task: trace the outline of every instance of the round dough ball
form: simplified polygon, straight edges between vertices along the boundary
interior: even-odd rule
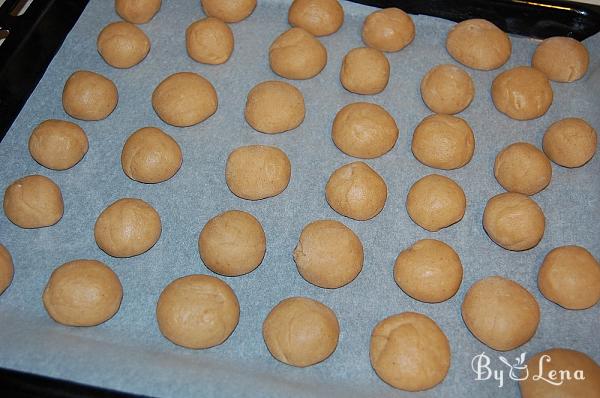
[[[376,49],[363,47],[350,50],[343,59],[340,75],[340,79],[341,83],[345,89],[351,92],[359,94],[368,95],[378,94],[384,90],[388,84],[390,72],[390,65],[385,55],[380,51]]]
[[[447,244],[438,240],[426,239],[419,241],[400,253],[395,262],[394,271],[394,278],[399,287],[408,295],[420,301],[431,303],[437,303],[450,299],[458,290],[462,281],[463,269],[461,261],[457,253]]]
[[[449,342],[445,334],[433,320],[422,314],[411,312],[404,312],[387,318],[379,322],[372,331],[370,345],[370,358],[371,364],[377,375],[384,381],[395,388],[410,391],[419,391],[429,389],[443,381],[450,367],[451,353]]]
[[[571,168],[580,167],[587,163],[595,154],[597,145],[597,134],[593,127],[583,120],[578,118],[566,118],[553,123],[547,130],[543,138],[543,149],[546,154],[552,161],[561,166]]]
[[[139,199],[124,198],[116,201],[103,210],[95,223],[94,232],[95,239],[101,250],[114,257],[132,257],[143,253],[150,249],[159,239],[161,232],[161,221],[159,215],[154,208],[147,203]]]
[[[146,127],[138,130],[131,135],[126,141],[123,148],[121,156],[121,164],[124,171],[127,176],[132,179],[144,183],[157,183],[168,180],[175,175],[180,168],[182,163],[182,153],[180,148],[176,141],[169,135],[157,128],[151,127]]]
[[[505,71],[500,74],[494,79],[491,89],[492,97],[494,104],[498,110],[513,119],[520,120],[529,120],[537,118],[545,114],[551,105],[553,100],[553,91],[549,81],[545,75],[536,69],[525,66],[520,66]]]
[[[289,9],[288,14],[288,20],[290,24],[295,27],[301,27],[310,33],[315,36],[324,36],[332,34],[338,31],[344,22],[344,11],[338,0],[294,0]]]
[[[366,164],[362,162],[354,162],[345,165],[334,171],[330,177],[326,185],[326,198],[328,203],[332,209],[340,214],[353,219],[362,221],[370,219],[374,217],[381,212],[387,199],[387,185],[383,179],[379,174]]]
[[[291,175],[291,164],[286,154],[278,148],[270,146],[252,145],[238,148],[229,154],[226,165],[226,182],[232,193],[241,198],[251,200],[258,200],[275,196],[284,191],[289,183]]]
[[[4,245],[0,244],[0,295],[9,287],[13,279],[14,273],[14,269],[12,257],[10,253]]]
[[[595,305],[600,299],[600,264],[585,248],[577,246],[563,246],[551,250],[546,256],[538,273],[538,285],[541,292],[548,300],[552,301],[565,308],[575,310],[586,309]]]
[[[136,24],[143,24],[149,22],[159,10],[161,6],[161,0],[115,0],[115,10],[120,17],[129,22]]]
[[[107,321],[117,313],[123,297],[123,289],[118,277],[108,266],[99,261],[93,260],[74,260],[64,264],[53,271],[43,293],[43,304],[50,317],[59,323],[69,326],[94,326]]]
[[[304,98],[300,90],[290,84],[279,81],[266,81],[256,85],[248,94],[245,110],[245,118],[249,125],[256,130],[263,133],[272,134],[279,133],[294,129],[300,125],[304,119],[305,115],[305,109]]]
[[[533,145],[525,142],[519,142],[510,145],[500,151],[496,157],[494,165],[494,174],[497,180],[507,191],[521,193],[527,195],[533,195],[543,190],[550,182],[552,175],[552,169],[550,161],[543,152]]]
[[[434,114],[423,119],[416,128],[413,134],[411,148],[413,153],[417,160],[426,165],[435,168],[448,170],[455,169],[465,166],[471,159],[474,152],[475,142],[474,135],[472,130],[466,121],[458,117],[450,115]]]
[[[301,28],[291,28],[276,38],[269,48],[269,60],[271,68],[277,75],[290,79],[309,79],[319,74],[323,69],[327,62],[327,51],[321,42],[308,32]]]
[[[192,349],[202,349],[212,347],[223,343],[232,333],[238,324],[240,311],[239,302],[234,292],[228,284],[215,277],[204,275],[190,275],[175,280],[164,289],[158,300],[156,314],[158,325],[161,332],[166,338],[175,344]]]
[[[50,226],[55,224],[62,218],[64,209],[63,199],[60,188],[50,179],[44,176],[38,175],[30,175],[17,180],[7,187],[4,194],[3,206],[6,217],[16,225],[22,228],[38,228]]]
[[[65,170],[70,168],[77,164],[84,156],[88,150],[88,139],[83,129],[75,123],[59,120],[50,119],[42,122],[33,130],[28,143],[29,150],[31,155],[34,160],[43,166],[55,170]]]
[[[479,340],[493,349],[500,351],[512,350],[524,344],[532,338],[536,331],[540,320],[540,310],[536,299],[523,287],[514,281],[497,276],[492,276],[475,282],[466,293],[462,306],[462,317],[470,332]]]
[[[483,215],[483,225],[486,232],[493,241],[500,246],[508,250],[519,251],[527,250],[536,246],[541,240],[544,234],[545,226],[545,218],[542,210],[536,202],[527,196],[520,193],[507,192],[492,197],[487,203]]]
[[[212,17],[208,17],[192,23],[186,30],[186,46],[189,56],[196,61],[202,63],[216,65],[225,63],[230,57],[234,48],[234,37],[232,32],[228,25],[219,19]]]
[[[141,62],[147,55],[150,49],[150,41],[147,35],[143,31],[133,24],[125,22],[116,22],[108,25],[101,31],[97,39],[97,48],[99,53],[106,62],[110,65],[117,68],[129,68]]]
[[[559,82],[572,82],[580,79],[586,74],[589,63],[589,54],[587,49],[582,43],[575,39],[568,37],[552,37],[542,41],[536,49],[532,58],[532,66],[542,72],[551,80]]]
[[[362,30],[362,38],[364,43],[368,46],[382,51],[391,52],[399,51],[412,42],[415,36],[415,26],[410,16],[400,9],[393,7],[375,11],[365,18]]]
[[[431,232],[436,232],[443,228],[447,227],[456,223],[462,219],[465,213],[466,205],[466,197],[461,187],[454,181],[447,177],[435,174],[431,174],[422,178],[414,183],[407,196],[406,205],[407,212],[412,220],[418,225]]]
[[[308,282],[323,288],[338,288],[348,284],[355,279],[362,269],[364,256],[362,243],[356,234],[349,228],[337,221],[329,220],[319,220],[306,225],[301,234],[293,255],[299,273]]]
[[[64,87],[62,95],[62,101],[65,112],[74,118],[82,120],[95,121],[104,119],[110,115],[117,106],[118,98],[118,93],[117,88],[113,82],[107,78],[94,72],[86,71],[75,71],[67,80]]]
[[[338,112],[334,120],[332,128],[332,138],[336,146],[343,152],[350,156],[361,158],[374,158],[382,156],[393,148],[397,140],[399,131],[394,118],[382,107],[375,104],[362,102],[358,102],[347,105]]]
[[[448,34],[446,42],[446,47],[448,52],[455,60],[468,67],[481,70],[491,70],[496,69],[505,64],[511,56],[512,46],[508,35],[489,21],[482,19],[470,19],[461,22],[455,25]]]
[[[335,313],[327,306],[313,299],[301,297],[292,297],[283,300],[270,311],[263,324],[263,337],[268,349],[277,360],[292,366],[303,367],[314,365],[328,358],[336,350],[340,332],[339,324]]]
[[[239,276],[250,272],[257,268],[263,260],[266,249],[266,237],[260,222],[253,216],[247,212],[232,210],[220,214],[207,221],[200,234],[198,244],[200,257],[205,265],[213,272],[227,276]]]
[[[201,5],[205,14],[210,17],[215,17],[227,23],[235,23],[243,20],[250,16],[256,7],[257,1],[255,0],[201,0]]]
[[[474,98],[475,90],[474,84],[469,74],[460,68],[456,66],[448,64],[442,64],[434,67],[428,71],[421,81],[420,90],[422,98],[426,105],[434,112],[442,114],[453,114],[461,112],[468,107]]]

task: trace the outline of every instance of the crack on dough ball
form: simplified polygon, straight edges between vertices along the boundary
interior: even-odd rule
[[[28,148],[33,159],[44,167],[55,170],[65,170],[70,168],[80,162],[87,152],[89,144],[87,136],[81,127],[74,123],[60,120],[51,119],[42,122],[33,130],[28,143]]]
[[[97,50],[104,60],[110,65],[116,68],[129,68],[134,66],[141,62],[147,55],[150,50],[150,41],[147,35],[143,31],[133,24],[125,22],[116,22],[108,25],[101,31],[97,39]]]
[[[303,79],[309,79],[319,74],[323,69],[327,62],[327,51],[321,42],[308,32],[301,28],[291,28],[276,38],[269,48],[269,60],[271,68],[275,73],[285,78],[302,80]]]
[[[568,37],[562,37],[559,36],[546,39],[541,42],[536,49],[533,55],[531,65],[545,74],[551,80],[559,82],[572,82],[580,79],[587,73],[589,62],[589,53],[586,47],[582,43],[575,39]]]
[[[312,34],[316,36],[325,36],[330,35],[338,31],[344,22],[344,11],[338,0],[294,0],[289,9],[288,14],[288,21],[292,27],[300,27]]]

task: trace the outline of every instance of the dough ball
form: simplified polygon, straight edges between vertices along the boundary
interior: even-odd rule
[[[84,156],[88,150],[88,139],[83,129],[76,124],[71,122],[51,119],[42,122],[34,129],[29,139],[28,147],[31,155],[34,160],[43,166],[55,170],[65,170],[70,168],[77,164]]]
[[[143,31],[133,24],[125,22],[116,22],[108,25],[100,32],[97,41],[97,48],[99,53],[106,62],[110,65],[117,68],[129,68],[141,62],[147,55],[150,49],[150,41],[147,35]]]
[[[363,47],[350,50],[343,59],[340,75],[340,81],[344,88],[349,91],[358,94],[371,95],[380,93],[385,89],[388,83],[390,72],[390,65],[385,55],[380,51],[376,49]]]
[[[279,133],[294,129],[300,125],[304,119],[305,113],[304,97],[299,89],[292,85],[281,81],[265,81],[252,88],[248,95],[245,110],[245,118],[251,127],[260,132],[270,134]]]
[[[289,9],[288,14],[288,20],[290,24],[295,27],[301,27],[310,33],[315,36],[324,36],[332,34],[338,31],[344,22],[344,11],[338,0],[294,0]]]
[[[455,25],[448,34],[446,42],[446,47],[448,52],[455,60],[468,67],[481,70],[491,70],[496,69],[505,64],[511,56],[512,46],[508,35],[489,21],[482,19],[470,19],[461,22]]]
[[[166,338],[175,344],[192,349],[202,349],[212,347],[223,343],[232,333],[238,324],[240,311],[239,303],[235,294],[228,284],[215,277],[204,275],[190,275],[175,280],[164,289],[158,300],[156,314],[158,325],[161,332]]]
[[[399,287],[408,295],[418,300],[430,303],[437,303],[450,299],[458,290],[462,281],[463,269],[461,261],[457,253],[447,244],[438,240],[424,239],[417,242],[413,245],[400,253],[395,262],[394,271],[394,278]]]
[[[259,221],[253,216],[247,212],[232,210],[220,214],[207,221],[200,234],[198,244],[200,257],[205,265],[212,271],[219,274],[229,276],[239,276],[250,272],[257,268],[263,260],[266,249],[266,239],[264,231]]]
[[[356,234],[349,228],[337,221],[329,220],[319,220],[306,225],[303,230],[293,254],[300,275],[310,283],[323,288],[339,288],[349,283],[356,278],[362,269],[364,256],[362,243]]]
[[[120,17],[129,22],[136,24],[143,24],[149,22],[159,10],[161,6],[161,0],[115,0],[115,10]]]
[[[370,356],[371,364],[377,375],[384,381],[395,388],[410,391],[419,391],[429,389],[443,381],[450,367],[451,353],[449,342],[445,334],[433,320],[422,314],[411,312],[404,312],[387,318],[379,322],[372,331],[370,345]]]
[[[543,138],[543,149],[546,154],[552,161],[561,166],[573,168],[582,166],[588,162],[594,155],[596,151],[597,141],[597,134],[593,127],[583,120],[578,118],[566,118],[553,123],[547,130]]]
[[[263,337],[268,349],[277,360],[292,366],[303,367],[314,365],[328,358],[336,349],[340,332],[339,324],[335,313],[327,306],[313,299],[301,297],[292,297],[283,300],[272,309],[263,323]]]
[[[122,167],[126,175],[133,180],[145,183],[157,183],[168,180],[175,175],[180,168],[182,163],[182,153],[180,148],[176,141],[169,135],[157,128],[151,127],[146,127],[138,130],[131,135],[125,143],[121,155],[121,161]]]
[[[540,318],[540,310],[536,299],[523,287],[514,281],[497,276],[492,276],[475,282],[466,293],[462,306],[462,316],[466,325],[473,335],[483,343],[495,350],[502,351],[512,350],[524,344],[532,338],[537,329]]]
[[[414,183],[407,196],[406,205],[407,211],[411,219],[418,225],[431,232],[436,232],[443,228],[447,227],[456,223],[462,219],[465,213],[466,205],[466,197],[461,187],[451,179],[447,177],[435,174],[431,174],[422,178]]]
[[[286,154],[278,148],[270,146],[252,145],[238,148],[229,154],[226,165],[226,182],[232,193],[241,198],[251,200],[257,200],[275,196],[284,191],[289,183],[291,175],[291,164]]]
[[[50,317],[59,323],[69,326],[94,326],[107,321],[116,314],[120,306],[123,295],[123,289],[118,277],[108,266],[99,261],[93,260],[74,260],[64,264],[53,271],[43,293],[43,300],[44,306]]]
[[[269,48],[269,58],[271,69],[280,76],[290,79],[309,79],[319,74],[323,69],[327,62],[327,51],[320,41],[302,28],[292,28],[276,38]]]
[[[505,71],[499,74],[493,81],[491,91],[494,104],[498,110],[513,119],[520,120],[528,120],[537,118],[545,114],[551,105],[553,100],[553,91],[549,81],[545,75],[536,69],[525,66],[520,66]]]
[[[527,196],[520,193],[507,192],[492,197],[487,203],[483,215],[483,225],[486,232],[493,241],[500,246],[508,250],[521,251],[530,249],[537,245],[541,240],[544,234],[545,224],[545,218],[542,210],[536,202]]]
[[[117,88],[113,82],[107,78],[99,74],[88,71],[75,71],[67,80],[64,87],[62,95],[62,101],[65,112],[74,118],[82,120],[95,121],[104,119],[110,115],[117,106],[118,98]]]
[[[551,80],[559,82],[572,82],[580,79],[586,74],[589,63],[589,54],[587,49],[582,43],[575,39],[568,37],[552,37],[542,41],[535,50],[532,60],[532,66],[542,72]]]
[[[414,131],[412,141],[412,151],[417,160],[426,165],[435,168],[448,170],[460,168],[470,162],[474,152],[475,143],[473,131],[465,120],[455,116],[438,114],[428,116],[421,121]]]
[[[250,16],[256,7],[257,1],[253,0],[201,0],[201,5],[205,14],[210,17],[214,17],[228,23],[235,23],[243,20]]]
[[[453,114],[461,112],[468,107],[474,98],[475,90],[474,84],[469,74],[460,68],[456,66],[448,64],[444,64],[433,67],[423,78],[421,82],[420,89],[422,98],[425,103],[433,112],[443,114]]]
[[[0,244],[0,296],[8,288],[11,283],[13,279],[14,273],[14,269],[12,257],[10,253],[4,245]]]
[[[212,17],[208,17],[192,23],[186,30],[186,46],[189,56],[196,61],[202,63],[216,65],[225,63],[230,57],[234,48],[234,37],[232,32],[228,25],[219,19]]]
[[[549,160],[543,152],[531,144],[523,142],[518,142],[508,146],[499,152],[495,159],[494,168],[494,174],[497,180],[507,191],[521,193],[527,195],[533,195],[543,190],[550,182],[552,175],[552,168]]]
[[[374,158],[382,156],[393,148],[398,138],[398,128],[394,119],[384,108],[375,104],[362,102],[358,102],[347,105],[338,112],[334,120],[332,128],[332,138],[336,146],[343,152],[350,156],[361,158]]]
[[[600,299],[600,264],[585,248],[577,246],[563,246],[551,250],[546,256],[538,273],[538,285],[541,292],[548,300],[552,301],[565,308],[575,310],[586,309],[595,305]]]
[[[326,198],[328,203],[332,209],[340,214],[353,219],[362,221],[370,219],[379,214],[384,207],[387,197],[387,185],[383,179],[379,174],[366,164],[362,162],[354,162],[345,165],[334,171],[330,177],[326,185]]]
[[[161,232],[161,221],[159,215],[154,208],[147,203],[139,199],[124,198],[116,201],[107,207],[99,216],[95,224],[94,231],[95,239],[99,247],[108,254],[114,257],[132,257],[143,253],[150,249],[159,239]]]
[[[38,228],[50,226],[55,224],[62,218],[64,207],[63,200],[60,188],[50,179],[44,176],[38,175],[30,175],[17,180],[7,187],[4,194],[3,206],[6,217],[16,225],[22,228]]]
[[[400,9],[395,8],[388,8],[376,11],[366,17],[362,29],[362,38],[364,43],[368,46],[382,51],[391,52],[395,52],[400,50],[412,42],[415,36],[415,26],[410,16]]]

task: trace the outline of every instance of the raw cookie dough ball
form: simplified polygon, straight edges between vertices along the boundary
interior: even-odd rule
[[[431,388],[443,381],[450,367],[451,353],[449,342],[445,334],[433,320],[422,314],[411,312],[405,312],[400,314],[393,315],[379,322],[372,331],[370,346],[370,356],[371,364],[377,375],[384,381],[395,388],[410,391],[419,391]]]
[[[271,134],[284,132],[298,127],[304,119],[305,113],[304,97],[298,88],[292,85],[281,81],[265,81],[255,86],[248,94],[245,110],[245,117],[250,126],[259,132]]]
[[[494,104],[498,110],[513,119],[520,120],[528,120],[537,118],[545,114],[551,105],[553,100],[553,91],[549,81],[545,75],[536,69],[525,66],[520,66],[505,71],[500,74],[494,79],[491,89],[492,97]]]
[[[600,265],[590,252],[580,246],[563,246],[551,250],[546,256],[538,273],[538,285],[541,292],[548,300],[552,301],[565,308],[575,310],[591,308],[600,300]]]
[[[76,124],[71,122],[51,119],[42,122],[33,130],[28,143],[30,153],[34,160],[46,168],[57,170],[65,170],[70,168],[77,164],[84,156],[88,150],[88,139],[83,129]]]
[[[62,95],[62,101],[65,112],[74,118],[82,120],[94,121],[104,119],[113,112],[117,105],[118,99],[118,93],[117,88],[113,82],[107,78],[99,74],[88,71],[75,71],[67,80],[64,87]]]
[[[462,306],[462,317],[467,327],[476,338],[493,349],[500,351],[512,350],[524,344],[532,338],[537,329],[540,318],[540,310],[536,299],[523,287],[514,281],[497,276],[493,276],[475,282],[466,293]]]
[[[524,194],[510,192],[506,192],[492,197],[487,203],[483,215],[483,225],[486,232],[493,241],[500,246],[508,250],[521,251],[530,249],[537,245],[541,240],[544,234],[545,224],[545,218],[542,210],[536,202]]]
[[[387,197],[387,185],[383,179],[379,174],[366,164],[362,162],[354,162],[343,166],[334,171],[330,177],[326,185],[326,199],[331,208],[340,214],[353,219],[362,221],[370,219],[379,214],[384,207]]]
[[[38,228],[50,226],[55,224],[62,218],[64,207],[63,200],[60,188],[50,179],[44,176],[38,175],[30,175],[17,180],[7,187],[4,194],[3,206],[6,217],[16,225],[22,228]]]
[[[507,191],[520,193],[528,195],[533,195],[543,190],[550,182],[552,175],[552,169],[550,161],[543,152],[533,145],[525,142],[519,142],[510,145],[500,151],[496,157],[494,165],[494,174],[497,180]]]
[[[442,64],[434,67],[428,71],[421,81],[420,90],[422,98],[426,105],[434,112],[442,114],[453,114],[461,112],[468,107],[474,98],[475,90],[474,84],[468,73],[456,66],[448,64]]]
[[[159,215],[154,208],[147,203],[139,199],[124,198],[118,200],[107,207],[99,216],[95,224],[94,231],[95,239],[99,247],[108,254],[114,257],[132,257],[143,253],[150,249],[159,239],[161,232],[161,221]]]
[[[293,255],[298,271],[303,278],[314,285],[325,288],[339,288],[349,283],[356,278],[362,269],[364,256],[362,243],[356,234],[342,223],[331,220],[319,220],[306,225],[301,234]]]
[[[270,146],[252,145],[238,148],[229,154],[226,165],[226,181],[229,188],[235,195],[241,198],[251,200],[257,200],[275,196],[284,191],[289,183],[291,175],[291,164],[286,154],[278,148]]]
[[[346,90],[357,94],[370,95],[379,93],[383,91],[388,83],[390,72],[390,65],[385,55],[380,51],[376,49],[363,47],[350,50],[344,57],[340,73],[340,79],[341,83]]]
[[[141,62],[147,55],[150,49],[150,41],[146,34],[136,26],[130,23],[124,22],[116,22],[108,25],[100,32],[97,41],[97,47],[98,51],[104,60],[110,65],[117,68],[129,68]]]
[[[338,0],[294,0],[289,9],[288,14],[288,20],[290,24],[295,27],[300,27],[312,34],[316,36],[325,36],[337,32],[344,22],[344,11]]]
[[[362,30],[362,38],[364,43],[368,46],[382,51],[391,52],[395,52],[400,50],[412,42],[415,36],[415,26],[410,16],[400,9],[395,8],[388,8],[374,12],[365,18]]]
[[[108,320],[116,314],[120,306],[123,295],[123,289],[118,277],[111,269],[100,261],[92,260],[74,260],[64,264],[53,271],[43,293],[43,300],[44,306],[50,317],[59,323],[69,326],[95,326]]]
[[[407,212],[412,220],[418,225],[431,232],[436,232],[443,228],[447,227],[456,223],[462,219],[465,213],[466,205],[466,197],[461,187],[451,179],[447,177],[435,174],[431,174],[422,178],[414,183],[407,196],[406,205]]]
[[[588,162],[594,155],[596,151],[597,141],[597,134],[593,127],[583,120],[578,118],[566,118],[552,124],[547,130],[543,138],[543,149],[546,154],[552,161],[561,166],[573,168],[582,166]]]
[[[143,24],[149,22],[159,10],[161,6],[161,0],[115,0],[115,10],[120,17],[129,22],[136,24]]]
[[[336,350],[340,331],[339,323],[335,314],[329,307],[313,299],[301,297],[292,297],[283,300],[270,311],[263,324],[263,337],[268,349],[277,360],[292,366],[303,367],[314,365],[328,358]]]
[[[205,14],[210,17],[214,17],[228,23],[235,23],[243,20],[253,13],[257,3],[257,0],[201,0],[201,5]]]
[[[463,268],[458,254],[447,244],[438,240],[426,239],[419,241],[400,253],[395,262],[394,271],[394,278],[399,287],[410,296],[418,300],[430,303],[435,303],[447,300],[455,294],[460,286],[463,274]]]
[[[208,17],[192,23],[186,30],[186,46],[189,56],[196,61],[202,63],[215,65],[225,63],[230,57],[234,48],[234,37],[232,32],[228,25],[219,19],[212,17]]]
[[[551,37],[541,42],[535,50],[532,60],[532,66],[541,71],[551,80],[559,82],[572,82],[581,79],[587,71],[589,63],[589,54],[587,49],[582,43],[575,39],[568,37]]]
[[[257,268],[263,260],[266,249],[266,239],[264,231],[259,221],[249,213],[235,210],[231,210],[220,214],[207,221],[200,234],[198,244],[200,257],[205,265],[215,273],[228,276],[239,276],[250,272]]]
[[[215,277],[204,275],[190,275],[175,280],[164,289],[158,300],[156,314],[158,325],[161,332],[166,338],[175,344],[192,349],[202,349],[212,347],[223,343],[232,333],[238,324],[240,311],[239,303],[235,294],[228,284]]]
[[[465,120],[455,116],[434,114],[423,119],[415,129],[412,140],[412,151],[417,160],[426,165],[435,168],[449,170],[459,168],[465,166],[472,158],[474,151],[475,143],[473,131]]]
[[[481,70],[491,70],[496,69],[505,64],[510,57],[512,49],[511,42],[507,34],[490,22],[482,19],[470,19],[461,22],[454,26],[448,34],[446,42],[446,47],[448,52],[455,60],[468,67]]]
[[[176,141],[169,135],[157,128],[151,127],[146,127],[138,130],[131,135],[127,140],[124,145],[121,156],[121,161],[122,167],[126,175],[133,180],[145,183],[157,183],[168,180],[175,175],[180,168],[182,163],[182,153],[180,148]]]
[[[0,244],[0,295],[6,290],[11,283],[13,279],[14,273],[14,268],[13,264],[12,257],[9,252],[4,245]]]
[[[327,51],[320,41],[302,28],[292,28],[276,38],[269,48],[269,60],[271,68],[277,75],[290,79],[309,79],[319,74],[323,69],[327,62]]]

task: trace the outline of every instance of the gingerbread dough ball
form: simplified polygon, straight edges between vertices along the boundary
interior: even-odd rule
[[[304,119],[305,111],[304,98],[300,90],[290,84],[279,81],[265,81],[255,86],[248,94],[245,110],[245,117],[250,126],[259,132],[271,134],[284,132],[298,127]]]
[[[276,38],[269,48],[269,58],[271,69],[280,76],[290,79],[309,79],[319,74],[323,69],[327,62],[327,51],[320,41],[302,28],[292,28]]]
[[[461,22],[454,26],[448,34],[446,42],[446,47],[448,52],[455,60],[468,67],[481,70],[491,70],[496,69],[505,64],[511,56],[512,47],[511,42],[507,34],[490,22],[482,19],[470,19]]]
[[[205,14],[210,17],[215,17],[227,23],[235,23],[243,20],[252,14],[256,6],[257,2],[256,0],[201,0],[201,5]]]
[[[371,364],[376,373],[383,381],[396,388],[409,391],[417,391],[429,389],[443,381],[450,367],[451,353],[449,342],[445,334],[433,320],[422,314],[411,312],[405,312],[387,318],[379,322],[372,331],[370,346],[370,356]]]
[[[294,0],[288,11],[288,20],[290,24],[295,27],[301,27],[313,35],[318,36],[325,36],[337,32],[344,22],[344,11],[338,0]]]
[[[6,217],[16,225],[22,228],[38,228],[50,226],[55,224],[62,218],[64,207],[63,200],[60,188],[50,179],[44,176],[38,175],[30,175],[17,180],[7,187],[4,194],[3,206]]]
[[[292,297],[283,300],[272,309],[263,323],[263,335],[265,343],[273,356],[278,360],[289,365],[300,367],[311,366],[328,358],[336,349],[340,332],[339,324],[335,313],[327,306],[315,300],[302,297]]]
[[[550,159],[557,164],[564,167],[580,167],[587,163],[595,154],[597,145],[597,134],[593,127],[583,120],[578,118],[566,118],[552,124],[545,133],[543,140],[543,150]]]
[[[353,219],[362,221],[370,219],[379,214],[384,207],[387,197],[387,185],[383,179],[379,174],[366,164],[362,162],[354,162],[343,166],[334,171],[330,177],[326,185],[326,198],[331,208],[340,214]]]
[[[95,224],[94,231],[95,239],[99,247],[108,254],[114,257],[129,257],[141,254],[150,249],[159,239],[161,232],[161,221],[159,215],[154,208],[147,203],[139,199],[125,198],[116,201],[107,207],[99,216]]]
[[[523,142],[518,142],[508,146],[498,153],[495,160],[494,167],[494,174],[497,180],[507,191],[521,193],[527,195],[532,195],[537,193],[544,189],[550,182],[552,175],[552,168],[549,160],[543,152],[531,144]]]
[[[379,50],[372,48],[356,48],[349,51],[343,59],[340,75],[340,79],[341,83],[345,89],[351,92],[359,94],[368,95],[378,94],[384,90],[388,83],[390,72],[390,65],[385,55]]]
[[[14,269],[12,257],[9,252],[4,245],[0,244],[0,295],[6,290],[11,283],[13,279],[14,273]]]
[[[99,53],[106,62],[110,65],[117,68],[129,68],[141,62],[147,55],[150,49],[150,41],[146,34],[136,26],[130,23],[124,22],[116,22],[108,25],[100,32],[97,41],[97,48]]]
[[[240,308],[236,295],[229,285],[217,278],[205,275],[190,275],[175,280],[164,289],[158,300],[156,314],[158,325],[161,332],[167,339],[176,344],[190,349],[202,349],[212,347],[223,343],[233,332],[239,321]]]
[[[437,65],[426,73],[421,82],[420,89],[422,98],[426,105],[434,112],[442,114],[453,114],[461,112],[468,107],[474,98],[475,90],[474,84],[469,74],[460,68],[449,64]]]
[[[115,0],[115,10],[120,17],[129,22],[136,24],[143,24],[149,22],[159,10],[161,6],[161,0]]]
[[[587,71],[589,63],[589,54],[587,49],[582,43],[575,39],[568,37],[551,37],[541,42],[535,50],[532,60],[532,66],[541,71],[551,80],[559,82],[572,82],[581,79]]]
[[[403,11],[397,8],[387,8],[382,10],[376,11],[365,18],[362,30],[362,38],[364,43],[368,46],[382,51],[391,52],[395,52],[400,50],[412,42],[415,36],[415,26],[410,16]]]
[[[43,293],[43,302],[46,310],[52,319],[59,323],[69,326],[95,326],[108,320],[116,314],[120,306],[123,295],[123,289],[118,277],[111,269],[100,261],[92,260],[74,260],[64,264],[53,271]]]
[[[70,168],[77,164],[84,156],[88,150],[88,139],[83,129],[76,124],[71,122],[51,119],[41,123],[33,130],[28,143],[29,150],[32,157],[41,165],[50,169],[59,170],[65,170]]]
[[[200,234],[198,244],[200,257],[205,265],[215,273],[228,276],[239,276],[250,272],[257,268],[263,260],[266,249],[266,239],[264,231],[259,221],[253,216],[247,212],[232,210],[220,214],[207,221]]]
[[[595,305],[600,299],[600,264],[585,248],[577,246],[563,246],[551,250],[546,256],[538,273],[538,285],[541,292],[548,300],[552,301],[565,308],[575,310],[586,309]]]
[[[67,80],[64,87],[62,95],[62,101],[65,112],[74,118],[82,120],[94,121],[104,119],[113,112],[117,105],[118,99],[118,93],[117,88],[113,82],[107,78],[99,74],[88,71],[75,71]]]
[[[232,32],[228,25],[219,19],[212,17],[208,17],[192,23],[186,30],[186,46],[189,56],[196,61],[202,63],[215,65],[225,63],[230,57],[234,48],[234,37]]]

